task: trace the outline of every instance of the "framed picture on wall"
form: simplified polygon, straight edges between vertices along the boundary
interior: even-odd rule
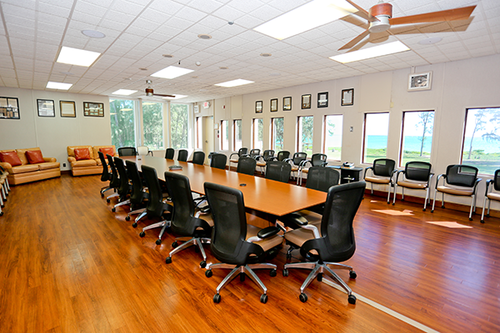
[[[74,101],[60,101],[60,113],[61,117],[71,117],[75,118],[76,116],[76,105]]]
[[[353,100],[354,94],[354,89],[345,89],[341,91],[341,106],[352,106],[353,104],[354,98]]]
[[[430,90],[431,88],[432,72],[425,72],[427,73],[413,74],[409,74],[408,90],[411,91],[426,90]]]
[[[284,97],[283,100],[283,110],[286,111],[290,111],[292,108],[292,97]]]
[[[278,99],[271,99],[270,104],[270,111],[273,112],[277,112],[278,110]]]
[[[255,108],[255,112],[258,113],[262,113],[263,111],[263,101],[256,101]]]
[[[12,97],[0,97],[0,119],[20,119],[20,115],[19,104],[18,98]]]
[[[104,117],[104,105],[103,103],[85,102],[83,103],[84,107],[84,116],[100,117]]]
[[[320,92],[322,93],[318,93],[318,96],[317,107],[320,108],[328,107],[328,92]]]
[[[55,111],[54,100],[38,99],[37,98],[38,112],[38,116],[43,117],[55,117]]]
[[[305,94],[307,95],[302,95],[301,102],[301,109],[310,109],[311,107],[311,94]]]

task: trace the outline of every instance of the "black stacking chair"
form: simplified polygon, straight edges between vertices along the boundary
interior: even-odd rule
[[[132,188],[131,184],[130,186],[128,175],[123,160],[117,157],[114,157],[115,166],[119,175],[120,182],[120,186],[118,187],[117,192],[119,196],[118,203],[112,208],[112,212],[115,212],[117,207],[130,204],[130,200],[128,198]]]
[[[187,162],[188,155],[188,151],[184,149],[180,149],[178,152],[177,160],[183,162]]]
[[[173,148],[167,148],[166,151],[165,155],[165,159],[169,159],[172,160],[174,159],[175,151]]]
[[[425,190],[426,194],[423,211],[426,211],[427,204],[430,199],[430,183],[433,176],[434,175],[431,171],[432,165],[427,162],[416,161],[406,162],[405,170],[401,170],[396,173],[394,188],[393,205],[395,204],[397,192],[397,187],[400,186],[402,195],[402,202],[404,199],[404,189],[408,188],[416,190]],[[402,176],[400,181],[400,175]]]
[[[243,157],[244,156],[248,153],[248,148],[240,148],[237,153],[234,153],[230,154],[229,159],[229,169],[230,171],[231,163],[238,163],[239,158]]]
[[[274,180],[286,183],[289,181],[291,173],[291,166],[289,163],[277,161],[269,161],[268,163],[267,161],[266,173],[265,177],[268,179]]]
[[[117,170],[114,163],[112,155],[106,154],[107,160],[108,160],[108,164],[111,169],[111,179],[110,184],[109,186],[116,192],[116,191],[120,185],[120,181]],[[115,193],[107,197],[107,202],[109,203],[111,198],[118,197],[120,197],[118,193]]]
[[[494,175],[493,179],[488,179],[486,182],[485,198],[484,198],[482,214],[481,219],[481,223],[484,223],[484,218],[486,206],[486,201],[488,201],[488,206],[487,215],[485,216],[489,217],[490,215],[490,208],[491,200],[500,201],[500,187],[500,169],[497,169],[494,174]],[[493,188],[495,192],[493,192]]]
[[[293,247],[300,248],[300,253],[309,262],[291,263],[284,264],[283,275],[288,277],[289,269],[297,268],[312,270],[300,288],[300,294],[299,299],[303,302],[307,302],[307,296],[304,292],[305,288],[316,278],[321,281],[324,274],[329,274],[348,294],[348,300],[349,304],[355,304],[356,298],[349,287],[329,266],[342,269],[348,269],[350,278],[355,279],[357,276],[352,267],[339,263],[351,259],[356,249],[353,225],[353,221],[362,199],[366,185],[365,181],[361,181],[329,187],[325,208],[320,224],[312,225],[305,225],[300,228],[285,233],[286,242]]]
[[[290,163],[292,167],[292,173],[297,173],[296,177],[297,181],[297,185],[299,182],[299,177],[298,179],[299,169],[303,161],[307,160],[307,153],[303,152],[295,152],[292,158],[285,159],[284,161]]]
[[[110,173],[108,169],[108,165],[106,162],[106,158],[102,152],[98,151],[98,155],[102,165],[103,169],[101,176],[101,181],[105,182],[111,182],[112,178],[112,174]],[[101,197],[104,197],[104,193],[109,190],[113,189],[110,185],[110,183],[106,186],[102,187],[100,191]]]
[[[173,209],[170,227],[172,232],[178,236],[172,244],[173,249],[166,259],[166,263],[171,263],[173,255],[191,246],[197,246],[203,258],[199,265],[203,268],[206,266],[206,255],[202,244],[206,244],[210,243],[210,238],[212,230],[213,222],[211,214],[202,215],[200,210],[196,210],[191,191],[189,179],[185,176],[171,172],[165,172],[165,178],[168,192],[173,202]],[[180,246],[178,242],[183,242]]]
[[[308,174],[309,169],[308,164],[312,167],[325,167],[328,163],[326,154],[316,153],[314,154],[313,154],[310,160],[304,160],[299,168],[299,185],[302,185],[302,180],[304,176],[304,174]]]
[[[127,174],[132,184],[132,190],[129,198],[130,202],[130,211],[125,219],[126,221],[130,221],[130,216],[140,214],[146,212],[146,208],[138,208],[149,198],[149,194],[145,190],[142,179],[137,167],[137,163],[127,160],[125,162],[126,164]]]
[[[288,151],[279,151],[276,157],[273,157],[273,160],[282,161],[284,161],[288,159],[290,155],[290,152]]]
[[[246,156],[256,159],[260,156],[260,149],[251,149],[250,153]]]
[[[274,154],[275,153],[274,150],[265,150],[264,153],[256,158],[257,162],[257,167],[259,167],[261,171],[261,173],[264,173],[264,170],[266,166],[266,163],[273,160]]]
[[[215,153],[213,153],[211,159],[210,165],[211,167],[220,169],[224,170],[226,169],[227,157],[225,154]]]
[[[193,154],[193,156],[192,163],[200,165],[204,165],[205,157],[205,153],[202,151],[195,151]]]
[[[214,224],[211,241],[211,252],[221,263],[210,264],[205,274],[208,278],[213,275],[212,270],[219,268],[232,270],[218,286],[212,301],[218,304],[221,300],[220,291],[224,287],[237,276],[243,281],[246,273],[263,291],[259,301],[266,303],[268,298],[266,287],[254,272],[253,269],[271,269],[271,276],[276,276],[276,265],[268,263],[262,263],[265,259],[267,254],[269,254],[282,244],[282,237],[276,234],[281,230],[275,226],[262,229],[247,224],[243,194],[240,190],[205,182],[204,187],[212,213]]]
[[[237,171],[238,173],[242,173],[250,175],[254,175],[256,166],[256,161],[254,158],[248,157],[242,157],[238,159]]]
[[[137,154],[136,148],[134,147],[121,147],[119,148],[118,149],[118,153],[120,157],[125,156],[136,156]]]
[[[371,194],[373,194],[373,184],[388,185],[389,187],[388,192],[387,203],[390,203],[390,196],[392,188],[394,185],[393,175],[396,173],[395,166],[395,161],[391,159],[377,159],[373,161],[373,166],[365,168],[364,177],[364,181],[370,182],[371,186]],[[367,171],[371,170],[371,173],[367,175]]]

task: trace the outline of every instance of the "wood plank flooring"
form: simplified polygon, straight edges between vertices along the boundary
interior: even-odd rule
[[[276,278],[263,271],[257,273],[268,288],[268,304],[259,303],[260,291],[248,278],[243,283],[236,279],[221,292],[222,302],[215,305],[212,300],[216,287],[227,272],[215,269],[213,278],[206,278],[203,270],[198,265],[202,257],[191,248],[175,255],[171,265],[164,264],[175,235],[167,234],[161,246],[154,245],[159,229],[146,232],[146,237],[139,238],[140,228],[134,229],[125,219],[127,208],[120,207],[115,214],[111,212],[113,201],[109,204],[98,195],[102,184],[97,176],[75,177],[64,175],[60,178],[13,187],[0,220],[0,332],[314,332],[415,332],[419,330],[358,300],[356,305],[347,304],[347,295],[323,283],[314,281],[306,291],[310,300],[302,304],[298,298],[300,285],[309,272],[291,269],[288,277],[282,277],[281,268],[285,261],[285,246],[273,261],[279,268]],[[491,217],[482,226],[477,215],[471,223],[466,213],[437,208],[434,213],[422,212],[421,205],[397,201],[395,206],[385,204],[384,198],[366,195],[355,220],[357,251],[347,263],[353,266],[358,274],[357,280],[349,280],[346,270],[338,272],[355,292],[438,331],[445,332],[500,332],[500,219]],[[472,229],[453,229],[425,223],[429,221],[455,221]],[[207,247],[208,263],[215,261]],[[296,252],[292,261],[300,261],[300,254]],[[407,213],[403,216],[391,215],[394,211]]]

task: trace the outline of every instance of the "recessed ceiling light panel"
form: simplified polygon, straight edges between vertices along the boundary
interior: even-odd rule
[[[156,77],[168,79],[172,79],[189,73],[193,72],[193,70],[179,67],[175,66],[169,66],[153,74],[151,74],[151,76]]]
[[[91,66],[100,55],[100,53],[96,52],[78,49],[63,46],[59,54],[57,61],[59,63],[63,63],[67,64],[80,66],[87,67]]]
[[[49,81],[46,86],[46,88],[53,89],[64,90],[68,90],[73,85],[69,83],[64,83]]]
[[[346,63],[368,59],[386,55],[391,54],[402,52],[410,50],[406,45],[398,41],[388,43],[374,47],[357,51],[345,53],[340,55],[330,57],[330,59],[334,60],[341,63]]]
[[[229,81],[217,84],[215,84],[216,86],[225,87],[233,87],[247,84],[254,83],[254,81],[252,81],[241,79],[237,79],[235,80]]]
[[[137,92],[137,90],[121,89],[115,91],[111,93],[117,95],[130,95],[136,92]]]

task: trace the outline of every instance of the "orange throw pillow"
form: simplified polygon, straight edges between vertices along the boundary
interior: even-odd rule
[[[106,156],[108,153],[110,156],[114,156],[114,148],[112,147],[108,147],[104,148],[100,148],[99,151],[103,153]]]
[[[74,151],[76,160],[89,160],[90,158],[90,152],[88,148],[75,148]]]
[[[25,153],[29,163],[31,164],[44,163],[45,161],[43,158],[43,156],[40,150],[34,150],[32,151],[26,151],[26,153]]]
[[[4,162],[11,164],[13,166],[23,165],[19,157],[15,151],[10,151],[8,152],[0,152],[0,159],[3,163]]]

